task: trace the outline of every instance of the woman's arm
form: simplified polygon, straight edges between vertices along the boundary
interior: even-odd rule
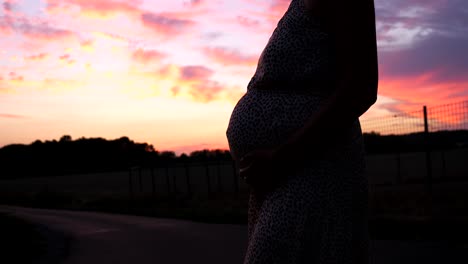
[[[339,140],[340,132],[347,130],[355,120],[369,109],[375,102],[377,98],[378,76],[377,46],[376,41],[375,13],[373,0],[361,0],[357,1],[341,0],[303,0],[307,9],[311,15],[321,14],[332,37],[337,60],[337,75],[335,93],[327,99],[323,107],[311,116],[303,128],[294,133],[287,141],[275,150],[274,158],[278,160],[297,159],[306,155],[308,151],[314,151],[326,142]]]

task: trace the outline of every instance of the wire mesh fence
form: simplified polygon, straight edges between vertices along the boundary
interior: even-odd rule
[[[381,135],[398,135],[422,132],[432,132],[454,130],[468,130],[468,101],[462,101],[460,102],[428,107],[424,106],[419,110],[396,114],[389,116],[378,118],[364,120],[360,120],[364,133],[377,133]]]
[[[429,132],[441,131],[448,130],[459,130],[468,129],[468,101],[463,102],[441,105],[429,108],[428,109],[428,114]]]

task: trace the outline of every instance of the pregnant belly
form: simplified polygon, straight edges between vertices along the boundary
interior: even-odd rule
[[[230,118],[226,134],[231,154],[236,159],[257,148],[274,146],[278,145],[287,139],[293,132],[302,127],[313,112],[318,110],[324,99],[316,95],[265,90],[251,89],[240,99],[234,108]]]

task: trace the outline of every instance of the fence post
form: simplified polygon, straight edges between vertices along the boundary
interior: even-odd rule
[[[173,192],[174,196],[177,196],[178,191],[177,188],[177,172],[178,164],[174,164],[174,168],[175,172],[172,178],[173,179],[172,183],[173,181]]]
[[[233,173],[234,186],[235,198],[239,197],[238,196],[239,191],[238,180],[237,170],[235,161],[233,159],[232,163]]]
[[[192,193],[190,183],[190,176],[188,163],[186,162],[184,165],[185,169],[186,183],[187,187],[188,197],[191,197],[192,195]]]
[[[221,176],[221,168],[220,161],[219,159],[216,163],[217,167],[217,176],[218,188],[218,192],[221,193],[222,193],[222,189]]]
[[[205,163],[206,177],[207,186],[208,194],[209,199],[211,196],[211,185],[210,178],[209,163],[207,162]]]
[[[128,183],[129,191],[129,201],[128,207],[129,211],[132,207],[133,205],[133,196],[134,198],[133,191],[133,187],[132,176],[132,172],[133,168],[129,168],[129,178],[128,176],[129,184]]]
[[[152,197],[155,198],[156,192],[155,180],[154,175],[154,168],[153,165],[150,169],[152,182]]]
[[[442,150],[441,153],[442,170],[441,179],[442,181],[447,180],[446,167],[446,163],[445,150]]]
[[[432,166],[431,151],[430,140],[429,129],[428,118],[427,107],[423,105],[424,123],[424,132],[426,155],[426,188],[427,202],[428,202],[427,206],[428,214],[431,215],[432,213]]]
[[[139,183],[139,188],[141,194],[143,190],[142,179],[142,168],[140,167],[138,167],[138,171]]]
[[[167,187],[167,191],[169,197],[171,194],[170,178],[169,177],[169,168],[167,164],[166,164],[165,169],[166,179]]]
[[[404,181],[402,181],[401,168],[401,153],[399,152],[398,151],[396,155],[397,163],[397,171],[396,184],[400,184]]]

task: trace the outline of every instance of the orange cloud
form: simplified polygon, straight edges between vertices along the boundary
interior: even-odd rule
[[[229,90],[227,86],[215,80],[211,79],[215,71],[204,66],[197,65],[183,66],[170,65],[162,68],[158,71],[159,78],[170,80],[173,84],[169,90],[171,97],[176,97],[185,95],[189,95],[194,101],[206,103],[216,100],[226,99],[227,92]],[[226,100],[230,101],[230,97]]]
[[[133,52],[132,57],[133,60],[140,63],[147,64],[153,62],[157,62],[165,58],[167,56],[163,53],[155,50],[151,50],[137,49],[137,50]]]
[[[163,13],[158,13],[146,12],[141,14],[141,20],[144,25],[149,28],[163,35],[168,36],[176,35],[182,33],[196,24],[193,20],[182,18],[175,14]]]
[[[229,49],[217,47],[218,48],[205,48],[203,51],[205,55],[214,61],[223,65],[232,65],[255,66],[258,60],[258,55],[245,55],[236,50]]]
[[[70,6],[78,6],[82,14],[93,17],[103,18],[114,15],[118,13],[122,13],[132,15],[136,15],[140,12],[138,8],[140,1],[127,1],[105,0],[98,0],[100,1],[92,0],[48,0],[48,5],[47,10],[50,12],[60,12],[64,9],[70,8]]]
[[[26,55],[25,60],[30,61],[41,61],[47,59],[49,55],[46,53],[40,53],[38,54],[33,55],[29,56],[27,56]]]
[[[81,47],[86,49],[87,48],[91,48],[93,45],[93,41],[91,40],[86,40],[82,42],[81,43],[80,45]]]
[[[225,101],[235,104],[245,92],[244,90],[213,79],[215,71],[207,67],[200,65],[179,66],[171,64],[169,64],[162,67],[155,73],[149,73],[148,77],[153,78],[157,77],[166,88],[170,97],[183,97],[188,95],[193,101],[207,103],[218,100]]]
[[[20,82],[24,81],[24,77],[14,72],[10,72],[9,75],[9,77],[10,81],[19,82]]]
[[[58,58],[61,60],[67,60],[71,57],[70,56],[69,54],[66,54],[62,55]]]
[[[204,102],[202,103],[207,103],[214,100],[219,99],[221,93],[224,89],[224,88],[220,83],[213,81],[209,81],[207,82],[201,83],[197,83],[191,86],[189,92],[190,95],[197,101]]]
[[[4,113],[0,113],[0,118],[18,119],[28,118],[25,116],[12,114]]]
[[[73,59],[72,59],[70,54],[64,54],[60,56],[59,57],[60,61],[61,61],[69,65],[72,65],[77,62]]]
[[[196,101],[206,103],[218,99],[220,94],[224,90],[221,84],[217,82],[210,79],[214,72],[210,69],[204,66],[195,65],[193,66],[187,66],[179,67],[178,70],[179,73],[176,82],[180,85],[174,86],[171,90],[173,96],[177,96],[181,91],[184,86],[186,89],[188,94]]]

